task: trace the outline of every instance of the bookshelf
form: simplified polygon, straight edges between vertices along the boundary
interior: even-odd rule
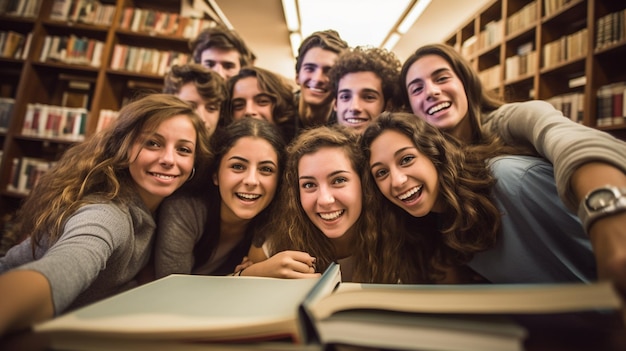
[[[11,33],[12,37],[23,37],[21,49],[8,51],[9,55],[0,55],[0,124],[0,148],[0,222],[16,209],[28,193],[28,188],[45,167],[51,165],[73,144],[95,133],[100,124],[100,116],[108,119],[131,99],[149,92],[161,91],[164,74],[172,64],[187,62],[189,51],[188,42],[202,29],[216,24],[217,19],[213,18],[210,11],[193,9],[190,0],[12,0],[0,3],[0,48],[3,43],[3,33]],[[36,178],[19,181],[20,175]]]
[[[626,119],[625,98],[626,67],[620,61],[626,54],[626,2],[607,0],[493,0],[486,5],[446,39],[445,43],[454,47],[466,57],[478,71],[486,87],[508,102],[514,102],[535,99],[547,100],[563,111],[565,115],[578,122],[608,132],[621,139],[626,139]]]

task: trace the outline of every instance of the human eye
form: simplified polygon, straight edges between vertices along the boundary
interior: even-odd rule
[[[245,165],[244,165],[241,163],[232,163],[230,166],[230,168],[236,171],[242,171],[246,169]]]
[[[239,111],[244,109],[245,105],[244,101],[238,100],[234,100],[232,103],[232,107],[234,111]]]
[[[144,146],[149,149],[156,149],[160,147],[161,145],[161,143],[155,139],[153,138],[149,138],[144,142]]]
[[[216,61],[211,60],[207,60],[206,62],[205,60],[205,66],[209,68],[214,68],[216,65]]]
[[[194,153],[194,151],[191,147],[185,146],[179,146],[177,149],[177,151],[178,153],[183,154],[190,155]]]
[[[315,183],[314,183],[310,181],[305,181],[300,183],[300,186],[302,189],[310,191],[316,187]]]
[[[348,182],[348,179],[345,177],[341,176],[333,179],[332,184],[339,185],[341,185]]]
[[[408,88],[408,90],[409,94],[414,95],[416,95],[420,93],[423,89],[423,84],[411,84]]]
[[[219,107],[217,105],[213,104],[206,104],[205,107],[206,110],[210,112],[215,112],[219,111]]]
[[[259,106],[266,106],[271,104],[272,103],[272,99],[269,96],[265,95],[261,95],[256,98],[256,101]]]
[[[235,68],[235,64],[233,63],[229,62],[227,63],[223,63],[223,65],[224,69],[231,70]]]
[[[271,175],[275,173],[275,169],[273,167],[269,166],[261,166],[259,169],[261,173],[267,175]]]
[[[372,170],[372,174],[374,178],[378,180],[383,178],[388,174],[388,170],[384,168],[380,167],[382,168],[377,168]]]
[[[307,64],[309,65],[304,65],[303,68],[304,71],[309,73],[314,72],[315,68],[315,66],[313,65]]]
[[[340,96],[338,97],[340,101],[346,102],[350,100],[351,96],[349,93],[343,93],[338,95]]]
[[[400,160],[400,165],[406,165],[411,163],[415,158],[415,156],[413,155],[404,155]]]
[[[451,72],[444,72],[435,77],[435,82],[440,83],[446,82],[447,81],[451,79],[452,77],[450,73]]]
[[[368,94],[364,96],[364,99],[369,102],[372,102],[377,100],[378,99],[377,95],[373,94]]]

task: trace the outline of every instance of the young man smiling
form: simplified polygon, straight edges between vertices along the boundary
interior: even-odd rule
[[[328,73],[340,54],[348,49],[348,45],[335,30],[325,30],[312,33],[303,41],[298,50],[298,56],[296,60],[296,82],[300,89],[296,94],[296,103],[298,107],[299,127],[306,128],[327,124],[333,112],[332,106],[334,97],[330,87]]]
[[[332,93],[335,98],[334,109],[337,115],[330,121],[356,129],[357,133],[362,133],[368,125],[384,111],[390,111],[397,107],[396,99],[399,95],[399,89],[398,82],[401,63],[394,53],[383,49],[372,47],[357,47],[340,55],[336,63],[329,72],[330,82]]]

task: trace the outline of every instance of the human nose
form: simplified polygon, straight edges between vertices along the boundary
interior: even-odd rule
[[[255,186],[259,183],[258,180],[256,172],[252,170],[249,170],[246,175],[244,179],[244,185],[249,186]]]
[[[426,92],[427,97],[435,97],[440,95],[441,93],[441,91],[438,85],[431,83],[426,83],[424,88]]]
[[[361,102],[359,98],[357,97],[353,97],[350,103],[350,110],[353,111],[359,111],[361,110],[360,105]]]
[[[227,79],[229,78],[226,76],[226,72],[222,66],[223,65],[217,64],[216,64],[212,67],[212,71],[213,70],[219,74],[222,78]]]
[[[406,175],[402,172],[395,170],[391,169],[390,172],[391,183],[392,187],[396,188],[400,187],[405,183],[407,179]]]
[[[329,189],[325,186],[321,186],[320,189],[318,197],[318,203],[323,206],[328,205],[334,203],[334,197],[331,190]]]
[[[207,125],[208,125],[210,121],[209,118],[210,114],[209,112],[204,105],[203,105],[196,107],[196,114],[198,114],[205,123]]]
[[[162,166],[166,167],[170,167],[173,166],[175,157],[175,151],[173,147],[164,147],[160,155],[159,162]]]
[[[250,117],[252,117],[256,115],[256,109],[253,102],[248,102],[246,103],[245,112],[245,116]]]

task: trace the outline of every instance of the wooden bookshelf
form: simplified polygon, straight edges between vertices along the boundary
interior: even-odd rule
[[[446,39],[445,43],[454,47],[466,57],[479,72],[486,86],[506,101],[511,102],[539,99],[557,103],[569,114],[569,108],[580,108],[579,114],[571,113],[571,118],[585,125],[606,131],[622,139],[626,139],[626,113],[613,111],[613,115],[607,118],[602,115],[602,103],[598,96],[610,89],[619,92],[620,83],[626,81],[626,67],[621,63],[626,53],[626,2],[607,0],[494,0],[486,5]]]
[[[158,63],[167,69],[171,64],[188,60],[189,51],[188,42],[201,30],[216,23],[208,14],[201,12],[204,16],[197,20],[198,10],[190,15],[187,0],[100,0],[94,10],[90,12],[76,8],[77,0],[58,1],[54,0],[22,0],[8,3],[24,4],[24,9],[18,12],[13,9],[0,8],[0,32],[14,32],[24,36],[32,33],[26,54],[13,57],[0,57],[0,96],[4,107],[8,101],[14,100],[8,126],[0,131],[0,221],[17,208],[28,193],[13,191],[14,164],[23,159],[35,159],[52,163],[60,157],[67,148],[75,143],[76,139],[47,134],[25,133],[24,122],[30,108],[35,104],[57,107],[66,105],[84,104],[88,112],[82,138],[86,138],[95,133],[101,111],[117,111],[130,100],[146,93],[157,92],[162,89],[164,71],[148,70],[150,64],[130,66],[118,65],[116,69],[112,64],[115,47],[120,46],[137,48],[135,55],[141,51],[142,56],[157,62],[156,52],[176,52],[177,61],[162,59]],[[135,13],[150,13],[151,18],[141,16],[137,30],[125,27],[122,22],[124,17]],[[173,31],[172,23],[158,31],[156,25],[158,19],[171,21],[176,18],[176,25],[185,23],[185,30]],[[53,38],[57,41],[57,48],[53,50]],[[99,41],[101,48],[94,49]]]

